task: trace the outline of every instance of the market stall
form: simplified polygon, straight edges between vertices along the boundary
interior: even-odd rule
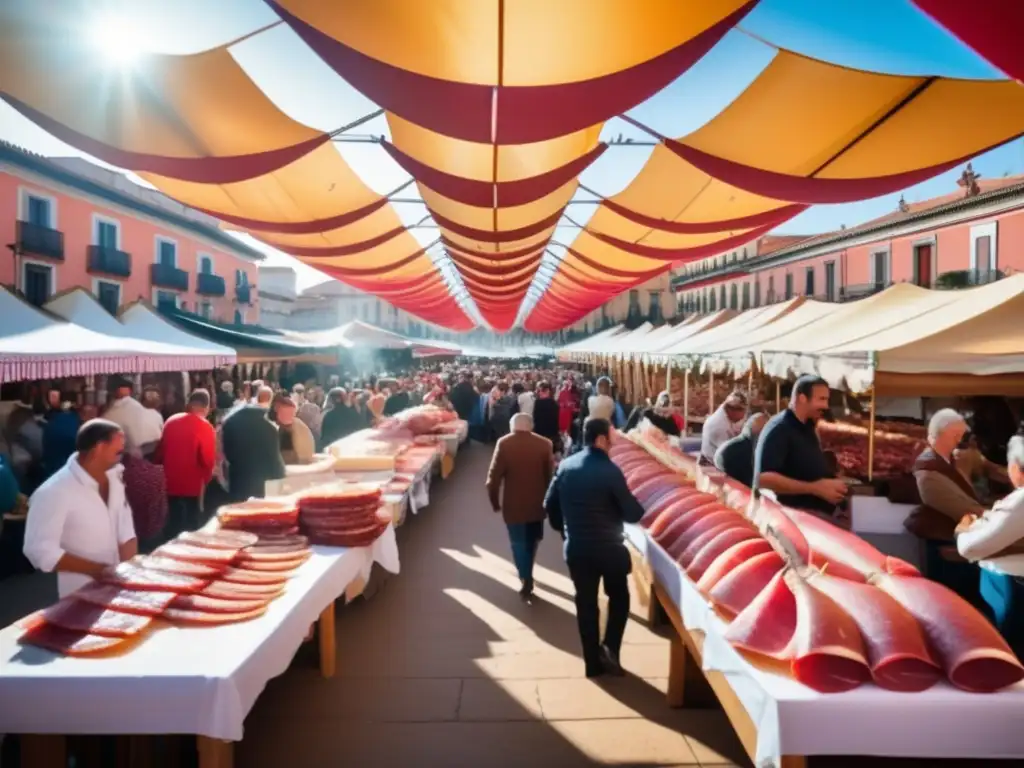
[[[185,333],[165,321],[141,302],[127,308],[122,316],[127,322],[114,317],[102,307],[90,293],[79,287],[55,296],[42,307],[45,311],[76,325],[119,341],[125,350],[137,350],[139,355],[137,363],[130,371],[109,371],[105,373],[128,372],[147,374],[153,384],[154,374],[162,374],[163,383],[168,391],[182,390],[182,401],[189,388],[188,371],[209,371],[235,362],[236,358],[234,349],[213,344]]]
[[[122,372],[129,373],[141,371],[140,356],[145,354],[144,348],[127,348],[121,338],[107,336],[71,322],[62,322],[30,305],[5,288],[0,288],[0,382],[58,378]]]
[[[699,674],[708,682],[754,765],[803,768],[811,757],[840,755],[932,758],[1023,759],[1017,713],[1024,702],[1024,668],[985,619],[951,591],[920,576],[910,565],[883,555],[858,537],[820,520],[763,500],[751,502],[750,491],[712,471],[704,472],[650,428],[630,439],[617,435],[611,453],[647,513],[639,526],[628,526],[629,543],[639,566],[634,572],[650,578],[650,595],[663,607],[675,631],[670,654],[668,698],[670,706],[687,706]]]
[[[284,673],[314,623],[318,624],[321,674],[329,678],[335,671],[334,603],[355,579],[364,578],[375,561],[394,574],[399,566],[393,527],[388,524],[373,542],[363,547],[345,548],[311,545],[305,559],[288,578],[282,593],[250,616],[226,617],[237,624],[191,619],[192,611],[159,613],[148,628],[106,652],[78,655],[70,649],[61,654],[25,640],[51,620],[63,627],[68,613],[52,620],[48,611],[0,631],[0,699],[18,705],[0,708],[0,732],[22,734],[22,766],[34,768],[64,768],[67,763],[64,736],[75,734],[196,734],[200,768],[223,768],[231,765],[232,742],[242,739],[244,720],[269,679]],[[121,582],[128,595],[155,593],[131,591],[145,586],[145,572],[164,579],[163,567],[144,557],[133,569],[132,582]],[[163,559],[185,557],[195,537],[183,548],[169,549]],[[187,582],[174,582],[173,589],[191,588]],[[56,637],[65,639],[68,633],[61,629]],[[203,567],[185,559],[184,566]]]

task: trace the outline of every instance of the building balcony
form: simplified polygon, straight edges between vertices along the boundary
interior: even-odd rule
[[[893,284],[889,281],[877,282],[844,286],[839,289],[838,302],[847,302],[854,301],[872,296],[883,291]]]
[[[151,282],[154,287],[162,288],[180,291],[187,291],[189,287],[189,273],[176,267],[169,265],[160,263],[151,265],[150,273],[151,275]]]
[[[106,246],[90,245],[87,249],[87,268],[90,273],[100,274],[125,278],[129,277],[131,273],[131,255],[127,252]]]
[[[196,292],[201,295],[216,297],[223,297],[226,293],[225,279],[221,276],[205,273],[199,273],[197,276]]]
[[[16,248],[21,255],[42,257],[64,261],[64,235],[61,231],[24,221],[18,220],[16,230]]]
[[[250,304],[252,297],[252,286],[248,284],[236,284],[236,298],[239,303]]]
[[[934,288],[940,290],[952,290],[979,286],[988,284],[1003,278],[1005,274],[1000,270],[988,269],[965,270],[949,271],[938,275],[935,281]]]

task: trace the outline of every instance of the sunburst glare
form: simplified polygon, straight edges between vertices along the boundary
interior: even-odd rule
[[[131,68],[144,53],[139,32],[129,21],[114,15],[105,15],[97,19],[89,28],[89,37],[93,46],[100,51],[105,60],[113,66],[121,68]]]

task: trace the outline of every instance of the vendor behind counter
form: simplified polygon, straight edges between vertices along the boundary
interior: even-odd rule
[[[847,492],[846,482],[837,479],[821,446],[816,431],[816,422],[828,412],[830,387],[825,380],[815,376],[802,376],[794,383],[788,408],[771,418],[761,434],[756,447],[754,465],[754,490],[772,490],[781,504],[822,514],[833,515]]]

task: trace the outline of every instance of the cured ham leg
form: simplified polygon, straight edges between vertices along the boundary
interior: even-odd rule
[[[942,678],[942,672],[930,653],[923,633],[916,619],[893,598],[873,585],[860,583],[814,571],[807,579],[810,586],[828,597],[853,619],[864,641],[873,681],[881,688],[904,692],[916,692],[926,690]]]
[[[747,561],[758,555],[773,551],[771,545],[763,538],[745,540],[731,546],[716,558],[700,577],[697,583],[698,590],[705,595],[727,575]]]
[[[679,514],[674,521],[667,526],[655,540],[666,550],[696,522],[706,516],[717,512],[726,511],[726,508],[717,502],[711,502]]]
[[[708,541],[700,546],[699,550],[686,567],[687,576],[696,583],[702,577],[705,572],[717,559],[721,555],[737,543],[749,540],[758,540],[765,541],[750,527],[745,522],[739,526],[731,526],[720,532]],[[691,547],[698,546],[696,541]]]
[[[824,694],[852,690],[871,678],[860,634],[852,619],[837,605],[823,594],[812,589],[791,567],[776,574],[762,592],[735,619],[726,632],[725,639],[741,651],[780,661],[788,661],[792,676],[805,685]]]
[[[968,602],[943,585],[921,577],[897,575],[882,575],[875,580],[879,588],[890,595],[915,618],[942,666],[948,679],[955,686],[971,692],[994,692],[1024,679],[1024,668],[995,628]]]
[[[785,659],[796,629],[797,621],[797,608],[796,601],[784,578],[784,571],[780,568],[757,595],[737,614],[725,633],[725,640],[739,650],[777,660]]]
[[[727,619],[739,614],[747,608],[751,603],[781,571],[785,564],[781,556],[774,549],[755,556],[736,567],[718,581],[709,591],[708,597],[714,607]]]
[[[829,562],[831,575],[851,578],[860,575],[856,580],[865,581],[875,573],[892,573],[916,577],[920,573],[911,565],[897,558],[887,556],[855,534],[805,512],[788,508],[783,511],[801,532],[809,547],[810,554],[807,563],[820,567]]]
[[[649,510],[640,521],[641,526],[650,529],[652,534],[656,536],[655,526],[662,517],[671,510],[673,519],[686,512],[708,504],[717,502],[716,496],[696,491],[691,492],[692,489],[682,489],[673,503],[665,508],[663,512],[651,515]],[[661,524],[662,529],[669,523],[665,522]]]
[[[704,534],[716,527],[724,524],[737,526],[744,523],[744,519],[734,511],[723,507],[719,510],[711,512],[703,516],[687,527],[685,531],[671,544],[665,548],[673,558],[679,558],[691,544]]]
[[[793,594],[796,606],[797,620],[792,645],[789,650],[793,677],[809,687],[823,693],[833,693],[852,690],[871,679],[871,672],[866,657],[863,639],[857,625],[846,611],[823,593],[813,589],[793,568],[785,571],[784,580]]]

